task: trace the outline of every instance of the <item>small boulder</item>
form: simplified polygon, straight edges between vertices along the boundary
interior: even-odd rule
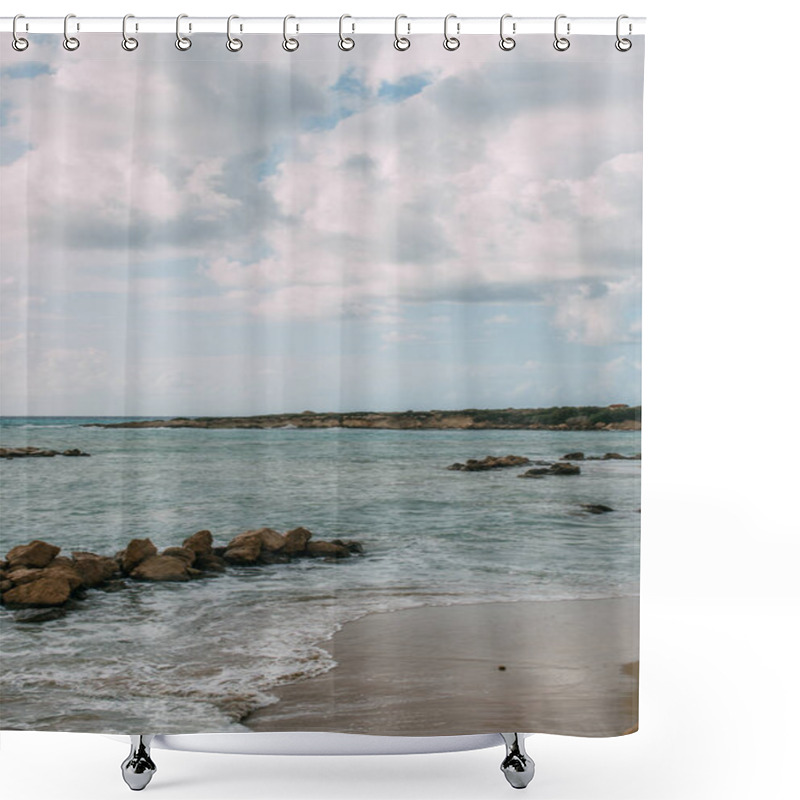
[[[509,454],[505,456],[488,456],[483,459],[469,459],[464,463],[456,462],[446,469],[460,471],[482,471],[501,468],[519,466],[531,463],[529,458]]]
[[[72,551],[73,567],[82,580],[84,587],[95,587],[112,578],[118,571],[118,564],[113,558],[80,551]]]
[[[16,585],[20,585],[34,581],[39,579],[42,575],[43,570],[39,568],[19,567],[11,570],[7,573],[7,579]]]
[[[309,541],[306,546],[306,554],[311,557],[320,557],[347,558],[351,556],[350,550],[344,546],[333,542],[321,541]]]
[[[176,557],[185,560],[188,566],[192,566],[195,562],[196,556],[195,552],[189,548],[173,546],[164,549],[161,555]]]
[[[284,549],[286,542],[285,537],[277,531],[266,527],[258,530],[258,532],[261,536],[263,549],[274,554]]]
[[[192,550],[197,554],[212,554],[212,548],[213,537],[210,531],[202,530],[193,534],[182,542],[183,547]]]
[[[186,581],[190,580],[189,566],[186,559],[168,555],[153,555],[138,564],[130,573],[130,577],[138,580],[155,581]]]
[[[532,468],[521,474],[517,477],[524,478],[541,478],[550,473],[550,468],[536,467]]]
[[[36,567],[43,567],[50,563],[58,554],[62,548],[50,544],[40,540],[34,540],[27,545],[20,545],[9,551],[6,557],[10,568],[15,566]]]
[[[48,608],[29,608],[17,610],[14,614],[13,618],[16,623],[38,623],[63,618],[66,614],[65,609],[60,607],[52,607]]]
[[[69,599],[71,592],[70,583],[63,577],[57,576],[50,576],[17,586],[2,595],[3,604],[12,607],[38,607],[59,606],[64,604]]]
[[[262,550],[263,542],[259,531],[247,531],[233,538],[224,552],[224,559],[235,564],[253,564],[258,561]]]
[[[585,453],[578,451],[570,453],[563,455],[561,460],[570,461],[581,461],[585,460]]]
[[[312,534],[309,530],[303,527],[298,527],[286,533],[285,538],[285,543],[283,552],[289,555],[296,555],[305,552]]]
[[[78,456],[88,456],[91,455],[78,449],[74,448],[75,449],[69,449],[62,452],[63,456],[73,457]]]
[[[212,553],[201,553],[197,554],[193,565],[194,568],[202,571],[215,572],[224,572],[226,568],[226,563],[223,557]]]
[[[56,563],[57,559],[41,571],[43,577],[62,578],[68,582],[71,592],[83,586],[83,581],[81,576],[70,559],[63,559],[62,563]]]
[[[135,567],[146,559],[155,556],[158,552],[156,547],[148,537],[144,539],[132,539],[123,552],[121,556],[120,564],[123,572],[127,574],[131,572]]]

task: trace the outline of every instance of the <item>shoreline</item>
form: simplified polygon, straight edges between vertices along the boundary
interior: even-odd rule
[[[119,428],[188,428],[211,429],[278,429],[282,428],[315,429],[336,428],[402,430],[514,430],[641,431],[641,406],[632,407],[615,405],[607,407],[593,406],[526,409],[480,409],[389,412],[305,412],[248,416],[194,417],[176,417],[169,419],[139,419],[122,422],[103,422],[85,423],[80,427]]]
[[[338,664],[326,674],[272,689],[279,702],[251,712],[239,722],[254,731],[317,731],[402,736],[459,735],[510,730],[591,737],[616,736],[634,732],[638,726],[638,596],[584,600],[555,600],[477,603],[421,607],[390,612],[373,613],[345,625],[322,645]]]

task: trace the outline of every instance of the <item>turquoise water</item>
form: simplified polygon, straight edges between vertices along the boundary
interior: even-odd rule
[[[64,548],[112,555],[134,537],[150,537],[159,548],[178,544],[195,530],[210,529],[219,545],[246,529],[269,526],[282,531],[305,525],[320,539],[350,538],[362,541],[367,555],[335,563],[303,559],[290,564],[228,570],[225,575],[184,584],[129,584],[119,592],[91,591],[80,607],[62,619],[36,625],[15,623],[11,613],[1,608],[3,728],[126,733],[146,729],[167,733],[247,730],[237,720],[252,709],[275,702],[274,686],[325,672],[336,663],[320,646],[345,622],[368,613],[425,605],[510,600],[604,597],[638,594],[640,461],[593,461],[581,463],[581,476],[520,480],[521,467],[470,474],[445,470],[451,462],[511,453],[550,461],[577,449],[594,456],[613,451],[628,455],[640,452],[639,432],[288,430],[112,429],[81,427],[88,419],[60,418],[2,419],[0,445],[86,450],[92,457],[0,460],[1,552],[38,537]],[[604,503],[616,511],[594,516],[582,512],[580,503]]]

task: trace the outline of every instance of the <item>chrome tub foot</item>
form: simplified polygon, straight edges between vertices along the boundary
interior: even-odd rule
[[[150,745],[155,735],[130,735],[131,743],[130,753],[121,766],[123,779],[130,788],[135,791],[143,790],[149,783],[156,771],[156,766],[150,755]]]
[[[501,733],[506,746],[506,756],[500,767],[507,780],[512,787],[518,789],[525,789],[534,777],[535,769],[534,762],[526,752],[522,734],[516,733]]]

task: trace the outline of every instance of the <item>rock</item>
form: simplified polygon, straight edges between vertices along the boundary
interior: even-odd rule
[[[213,537],[210,531],[202,530],[193,534],[182,542],[183,547],[192,550],[197,554],[212,554],[212,548]]]
[[[155,556],[158,552],[156,547],[149,538],[144,539],[132,539],[122,554],[120,564],[123,572],[127,574],[131,572],[135,567],[146,559]]]
[[[333,542],[321,541],[309,541],[306,546],[306,555],[313,557],[321,557],[346,558],[351,556],[350,550],[344,546]]]
[[[187,565],[191,567],[194,563],[196,558],[196,553],[191,549],[184,547],[180,547],[173,546],[164,549],[161,555],[180,558],[186,561]]]
[[[19,566],[36,567],[43,567],[50,563],[55,556],[60,552],[61,548],[47,543],[40,540],[34,540],[27,545],[19,545],[8,552],[6,559],[9,563],[9,567]]]
[[[290,556],[281,552],[271,552],[267,550],[262,550],[258,563],[263,564],[280,564],[289,563],[291,560]]]
[[[38,623],[62,618],[66,615],[66,611],[60,607],[53,607],[51,608],[32,608],[19,610],[14,613],[14,621],[20,623]]]
[[[262,540],[262,554],[264,549],[272,553],[276,553],[284,549],[286,542],[285,537],[277,531],[266,527],[258,530],[258,532],[261,536]]]
[[[84,456],[89,457],[87,456],[91,455],[76,448],[75,449],[71,449],[63,451],[60,455],[72,457],[79,456]]]
[[[345,547],[352,553],[363,555],[364,551],[363,546],[359,541],[349,540],[344,541],[340,539],[333,539],[331,543]]]
[[[568,453],[561,457],[564,461],[581,461],[585,460],[585,453],[578,451],[576,452]]]
[[[581,504],[581,508],[582,508],[589,513],[596,514],[601,514],[615,511],[614,509],[606,505],[602,504]]]
[[[67,450],[62,452],[58,451],[27,446],[29,447],[0,447],[0,458],[5,458],[9,459],[14,458],[37,457],[53,457],[57,455],[70,456],[88,456],[89,454],[76,449]]]
[[[71,592],[70,583],[63,577],[57,576],[55,577],[42,577],[37,580],[17,586],[2,595],[2,600],[8,607],[37,607],[58,606],[63,604],[69,599]]]
[[[285,537],[285,543],[283,552],[289,555],[296,555],[306,551],[308,543],[313,534],[307,529],[303,527],[298,527],[286,533]]]
[[[69,559],[64,559],[65,563],[55,563],[55,561],[42,570],[42,577],[55,578],[61,578],[67,581],[72,592],[84,585],[81,576]]]
[[[189,567],[187,561],[183,558],[167,555],[153,555],[139,563],[130,573],[130,577],[138,580],[157,581],[186,581],[190,579]]]
[[[532,468],[521,474],[517,477],[524,478],[541,478],[550,473],[550,468],[535,467],[537,468]]]
[[[470,459],[465,463],[458,462],[451,465],[446,469],[460,471],[482,471],[499,468],[519,466],[530,463],[529,459],[525,457],[512,455],[505,456],[488,456],[480,460]]]
[[[226,568],[226,561],[221,557],[212,552],[207,554],[203,553],[197,554],[193,566],[194,568],[202,571],[215,572],[224,572]]]
[[[532,468],[521,474],[517,477],[526,478],[540,478],[549,475],[575,475],[580,474],[580,467],[567,462],[556,462],[545,468],[540,467]]]
[[[42,576],[42,568],[18,567],[15,569],[10,570],[7,574],[7,579],[16,585],[21,585],[36,580]]]
[[[578,475],[581,471],[579,466],[566,462],[562,463],[553,464],[549,469],[549,474],[556,475]]]
[[[224,553],[225,560],[235,564],[255,564],[259,559],[263,545],[263,541],[259,531],[248,531],[238,535],[232,539]]]
[[[82,580],[84,587],[95,587],[112,578],[118,571],[118,564],[113,558],[97,555],[87,552],[73,551],[72,555],[74,568]]]
[[[4,593],[14,587],[14,583],[10,580],[6,579],[2,579],[0,582],[0,594]]]

